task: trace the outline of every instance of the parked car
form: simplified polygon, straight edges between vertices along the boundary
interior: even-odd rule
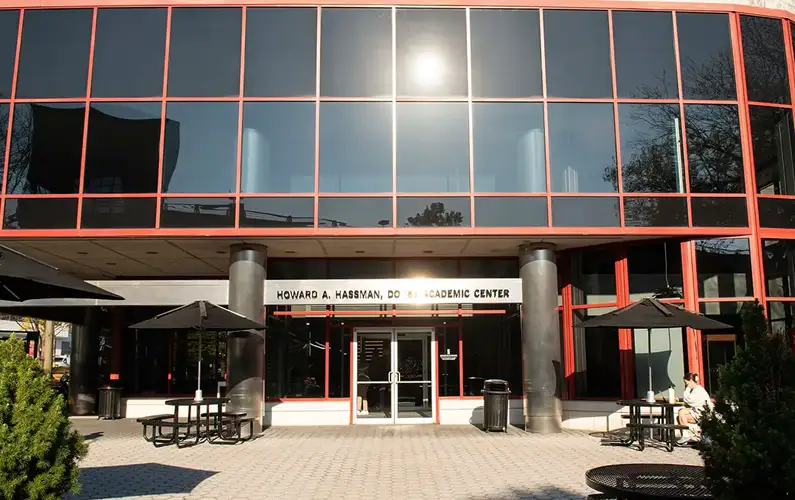
[[[64,355],[60,356],[55,356],[53,362],[53,367],[69,367],[70,365],[70,356],[68,355]]]

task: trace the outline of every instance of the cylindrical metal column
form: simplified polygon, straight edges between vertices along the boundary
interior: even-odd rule
[[[95,414],[97,401],[98,376],[99,334],[100,327],[98,313],[100,308],[88,307],[82,324],[72,324],[72,345],[70,365],[69,394],[69,406],[72,414],[78,416]]]
[[[229,407],[232,411],[240,411],[256,418],[255,423],[255,432],[259,432],[262,427],[264,392],[263,382],[265,345],[264,331],[252,331],[229,333],[227,345],[227,395],[231,400]],[[259,245],[243,245],[232,245],[230,252],[229,287],[229,308],[255,321],[264,322],[264,281],[266,277],[266,247]]]
[[[562,418],[561,399],[563,370],[562,372],[559,322],[557,308],[557,267],[555,259],[555,246],[550,244],[526,244],[519,247],[520,275],[522,286],[522,342],[524,409],[525,429],[532,432],[543,433],[560,432]]]

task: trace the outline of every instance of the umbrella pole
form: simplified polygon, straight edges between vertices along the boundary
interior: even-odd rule
[[[654,398],[655,393],[653,389],[652,378],[651,354],[651,329],[647,327],[647,358],[648,380],[649,386],[648,384],[647,400],[651,402]]]
[[[202,332],[203,331],[199,330],[199,339],[198,346],[199,350],[198,355],[198,372],[197,389],[195,393],[195,400],[199,401],[203,399],[203,396],[201,388],[201,373],[202,351]]]

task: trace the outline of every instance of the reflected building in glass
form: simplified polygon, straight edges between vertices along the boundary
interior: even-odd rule
[[[405,8],[376,3],[354,7],[176,6],[146,7],[123,1],[116,7],[0,7],[0,140],[2,243],[126,297],[120,303],[55,302],[0,305],[8,313],[72,322],[83,347],[71,357],[73,374],[85,381],[73,396],[75,414],[94,412],[97,386],[107,383],[123,386],[126,416],[140,417],[171,396],[191,393],[198,383],[206,394],[227,393],[235,407],[273,425],[478,423],[485,379],[505,379],[511,388],[510,419],[533,433],[621,426],[615,400],[681,387],[684,372],[698,372],[713,393],[719,385],[718,371],[744,343],[739,312],[756,299],[766,307],[772,330],[791,336],[794,327],[795,233],[794,14],[745,6],[653,4],[617,0],[600,8],[523,6],[512,8],[411,2]],[[735,326],[725,331],[659,330],[651,337],[626,329],[582,329],[581,321],[655,295]],[[267,324],[266,333],[207,334],[200,347],[195,334],[131,331],[128,325],[199,298],[214,301]],[[647,387],[646,365],[652,365],[654,387]]]

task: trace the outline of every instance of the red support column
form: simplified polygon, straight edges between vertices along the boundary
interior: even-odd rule
[[[619,339],[621,382],[622,398],[629,399],[635,397],[635,373],[633,339],[633,333],[631,329],[619,329],[618,333]],[[617,303],[617,307],[620,308],[627,306],[629,302],[628,265],[625,246],[617,247],[615,266]]]
[[[685,304],[685,308],[688,310],[699,312],[697,293],[698,288],[697,273],[695,262],[695,245],[693,241],[686,241],[681,243],[682,264],[683,274],[683,288]],[[688,371],[699,374],[703,381],[703,371],[702,352],[701,331],[687,328],[686,334],[688,358]]]
[[[123,325],[123,309],[119,307],[115,307],[111,310],[112,318],[112,322],[110,344],[110,358],[109,362],[110,366],[109,381],[116,382],[120,380],[121,364],[122,335]]]

